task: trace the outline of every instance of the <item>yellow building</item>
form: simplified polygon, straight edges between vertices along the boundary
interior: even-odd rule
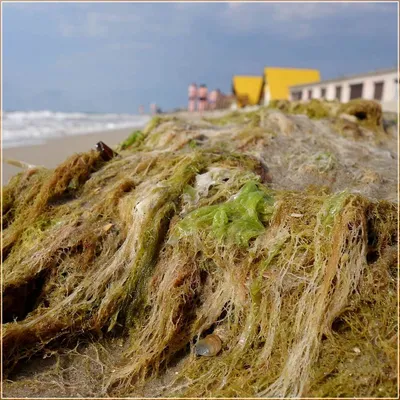
[[[272,100],[279,100],[284,99],[289,100],[290,96],[289,87],[302,84],[315,83],[320,81],[320,71],[313,69],[283,68],[278,68],[266,67],[264,70],[264,104],[268,104]]]
[[[238,107],[241,108],[247,105],[255,105],[260,104],[264,99],[264,104],[268,104],[272,100],[290,99],[290,92],[289,87],[302,84],[316,83],[320,81],[320,71],[313,69],[285,68],[266,67],[264,70],[264,76],[233,76],[233,89],[236,99]]]
[[[264,82],[263,77],[257,76],[233,76],[233,91],[236,97],[237,104],[239,108],[243,107],[247,105],[255,105],[259,104],[262,97]]]

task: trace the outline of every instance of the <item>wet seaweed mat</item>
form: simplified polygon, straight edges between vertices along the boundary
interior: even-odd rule
[[[10,393],[20,383],[29,394],[43,382],[56,382],[54,393],[77,396],[76,379],[86,379],[86,396],[115,396],[138,395],[195,397],[296,396],[395,396],[397,384],[396,356],[397,352],[396,288],[397,272],[397,205],[384,200],[377,201],[346,190],[332,192],[320,186],[300,191],[281,189],[269,184],[267,161],[245,151],[234,152],[209,139],[219,133],[211,128],[209,137],[203,125],[188,127],[179,120],[156,120],[143,132],[136,132],[117,149],[120,155],[105,162],[96,151],[74,155],[55,170],[31,169],[14,177],[3,192],[3,363]],[[50,354],[58,358],[57,368],[42,366],[28,378],[19,372],[28,359],[31,363]],[[251,115],[246,122],[257,135],[269,135],[256,127]],[[206,136],[195,147],[190,142],[201,134]],[[76,372],[67,375],[68,364]],[[260,115],[257,124],[268,117]]]

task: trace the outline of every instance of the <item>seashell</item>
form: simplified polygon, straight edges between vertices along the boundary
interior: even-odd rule
[[[98,152],[99,152],[101,157],[104,161],[108,161],[112,159],[114,157],[119,155],[103,142],[101,141],[97,143],[95,147]]]
[[[195,351],[196,355],[209,357],[214,356],[218,354],[222,347],[222,342],[218,335],[212,334],[209,335],[205,337],[205,338],[198,341],[195,346]]]

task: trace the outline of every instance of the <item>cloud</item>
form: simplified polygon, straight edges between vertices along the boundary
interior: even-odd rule
[[[166,9],[164,4],[155,6],[152,11],[150,7],[142,7],[147,4],[128,4],[132,7],[121,8],[115,7],[98,11],[87,11],[81,14],[79,19],[75,22],[71,22],[71,18],[61,17],[59,21],[59,31],[63,37],[69,38],[74,37],[99,38],[108,37],[110,34],[120,36],[129,36],[149,34],[157,34],[164,37],[172,37],[188,33],[191,29],[190,21],[186,18],[183,12],[174,13],[172,8]]]
[[[139,21],[136,15],[123,15],[94,12],[87,12],[82,20],[77,22],[72,23],[64,20],[60,20],[59,29],[63,37],[80,37],[80,36],[92,38],[103,37],[107,36],[108,32],[117,25],[127,23],[135,23]]]
[[[24,12],[37,13],[57,13],[59,33],[66,38],[104,38],[112,34],[121,36],[128,31],[130,35],[142,35],[155,33],[161,37],[169,38],[188,34],[195,31],[199,25],[199,20],[208,20],[210,26],[225,28],[226,33],[239,34],[257,34],[261,32],[269,32],[278,34],[283,37],[296,38],[304,38],[312,36],[316,31],[315,25],[334,17],[352,14],[359,16],[363,14],[367,15],[379,15],[396,12],[397,8],[397,3],[296,3],[240,2],[218,3],[179,3],[138,3],[114,4],[110,3],[98,4],[83,3],[75,4],[53,3],[28,3],[4,4],[9,10],[13,7]]]
[[[316,26],[324,21],[328,21],[334,17],[343,17],[349,15],[365,15],[375,15],[378,13],[387,13],[396,11],[394,4],[360,3],[358,4],[352,3],[254,3],[228,3],[220,16],[221,24],[233,33],[245,34],[250,33],[269,32],[293,39],[300,39],[310,37],[316,33]]]

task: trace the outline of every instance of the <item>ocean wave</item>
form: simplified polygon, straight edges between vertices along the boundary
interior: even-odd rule
[[[54,112],[47,110],[41,111],[20,111],[4,112],[2,116],[2,134],[4,148],[23,146],[27,144],[37,144],[42,143],[44,139],[84,134],[93,132],[125,128],[131,128],[140,127],[144,125],[149,121],[150,117],[145,115],[138,115],[107,113],[102,114],[88,113],[74,113]]]

